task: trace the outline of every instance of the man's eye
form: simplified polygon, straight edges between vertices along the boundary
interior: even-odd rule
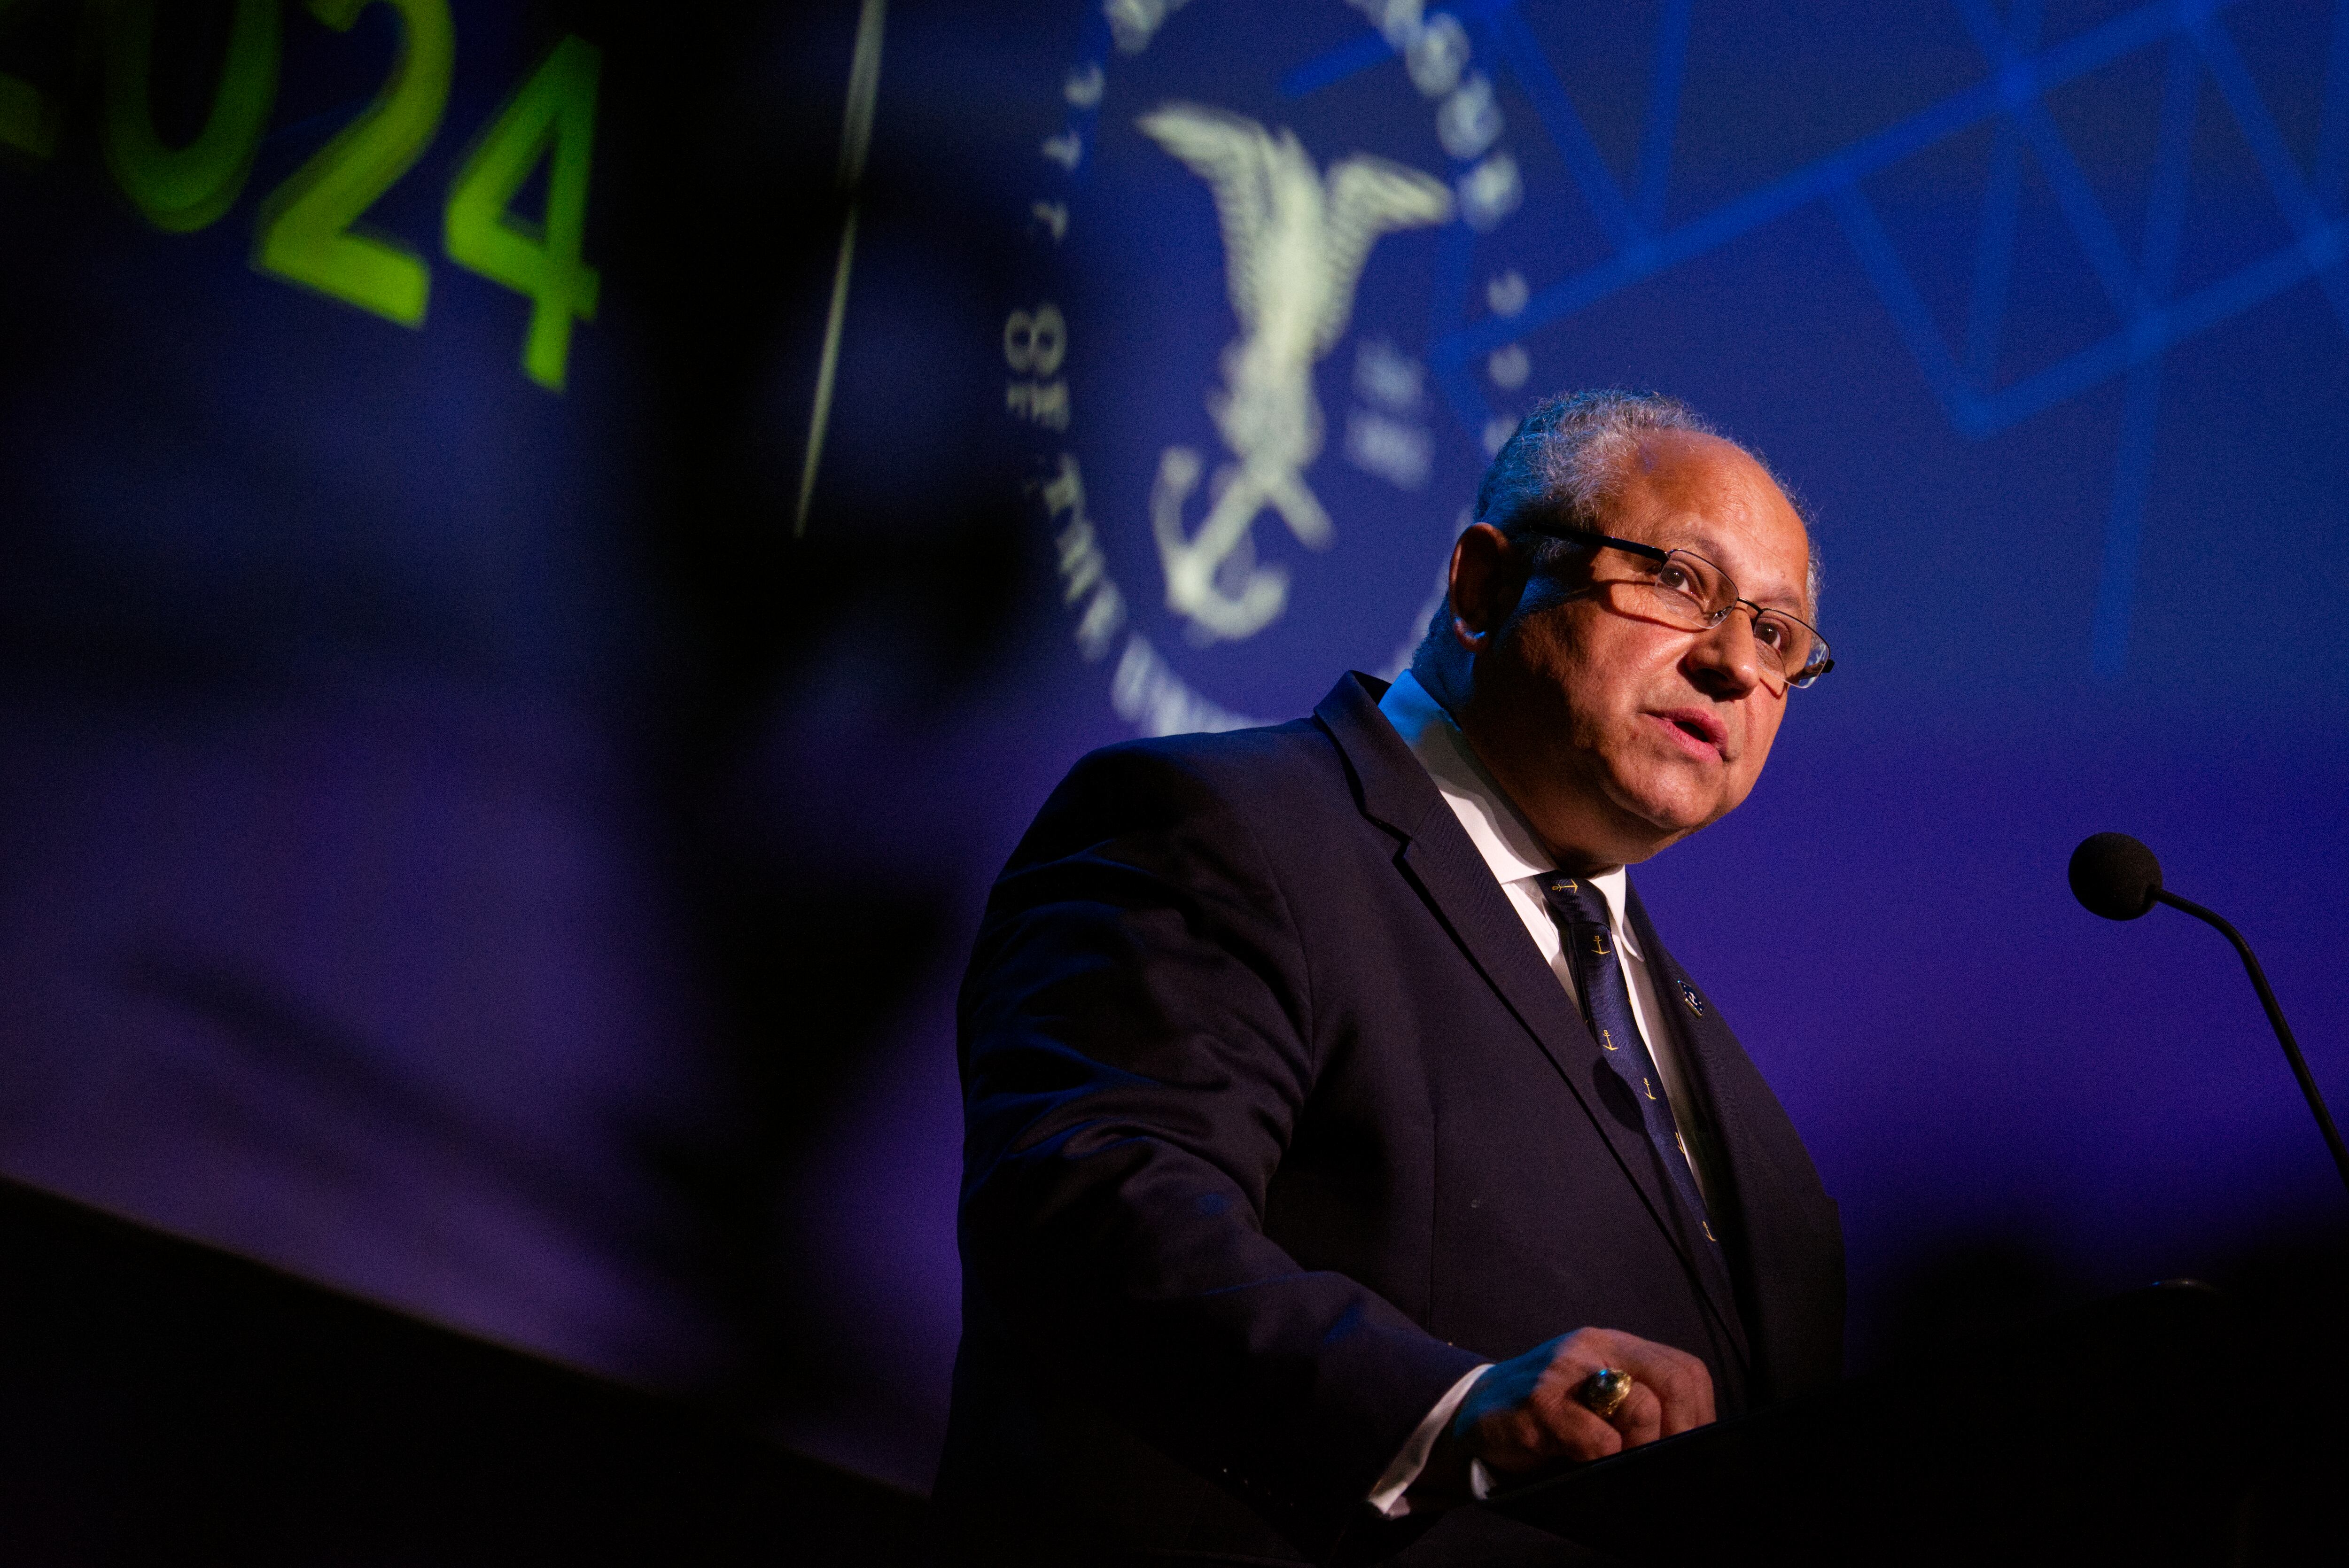
[[[1685,593],[1692,593],[1696,588],[1689,571],[1676,563],[1667,562],[1657,570],[1656,580],[1659,586]]]
[[[1782,650],[1789,644],[1790,627],[1773,617],[1764,615],[1756,619],[1754,625],[1754,634],[1757,642],[1765,646]]]

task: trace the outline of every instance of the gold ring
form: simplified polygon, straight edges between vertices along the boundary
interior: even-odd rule
[[[1611,1367],[1602,1367],[1578,1384],[1571,1397],[1603,1420],[1611,1420],[1629,1399],[1634,1382],[1629,1374]]]

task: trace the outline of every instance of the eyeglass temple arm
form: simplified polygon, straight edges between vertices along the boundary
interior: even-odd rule
[[[1650,544],[1608,536],[1594,531],[1560,524],[1533,523],[1526,531],[1549,537],[1617,549],[1658,562],[1666,562],[1674,552]]]

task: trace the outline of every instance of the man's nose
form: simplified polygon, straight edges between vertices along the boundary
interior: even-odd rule
[[[1734,701],[1768,679],[1754,629],[1754,616],[1734,606],[1712,631],[1698,633],[1684,663],[1693,683],[1709,695]]]

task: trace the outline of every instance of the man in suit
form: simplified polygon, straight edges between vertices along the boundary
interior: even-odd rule
[[[974,1557],[1235,1561],[1573,1562],[1578,1549],[1462,1503],[1548,1464],[1596,1458],[1833,1380],[1839,1369],[1844,1275],[1838,1218],[1786,1116],[1697,983],[1669,956],[1623,871],[1733,810],[1755,783],[1790,696],[1826,669],[1807,527],[1768,469],[1669,397],[1607,391],[1551,399],[1495,459],[1451,562],[1449,603],[1393,686],[1349,675],[1307,719],[1265,729],[1115,746],[1082,759],[1050,799],[994,888],[963,994],[965,1331],[937,1496]]]

